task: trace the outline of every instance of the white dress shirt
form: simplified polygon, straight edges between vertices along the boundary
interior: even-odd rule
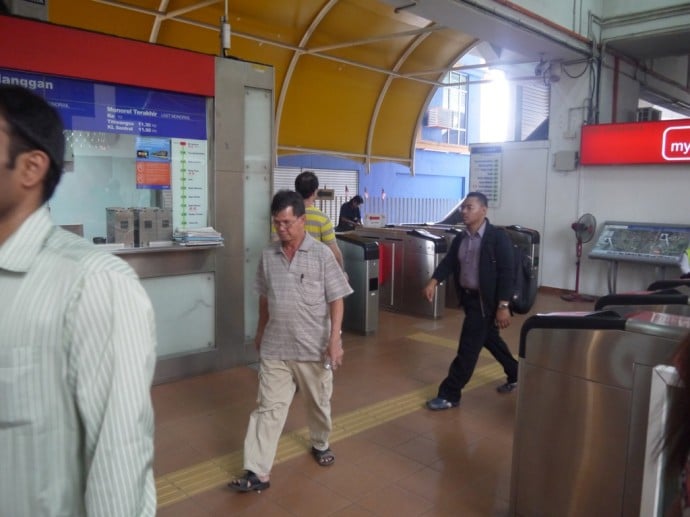
[[[156,501],[153,474],[153,413],[149,392],[155,364],[155,330],[152,306],[135,273],[123,260],[103,252],[79,237],[54,226],[45,206],[30,216],[0,248],[0,465],[0,517],[82,516],[127,517],[155,515]]]

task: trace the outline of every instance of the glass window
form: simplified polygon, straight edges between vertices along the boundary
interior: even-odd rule
[[[200,96],[88,81],[1,69],[2,82],[26,86],[45,98],[58,110],[65,126],[66,149],[64,174],[49,205],[55,222],[97,243],[110,243],[127,247],[145,247],[155,243],[171,241],[173,229],[190,229],[208,226],[209,126],[207,113],[210,99]]]

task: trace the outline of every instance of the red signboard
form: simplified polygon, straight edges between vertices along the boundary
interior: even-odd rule
[[[609,165],[690,163],[690,119],[615,124],[587,125],[582,127],[580,158],[580,165]]]
[[[4,68],[141,87],[201,95],[211,97],[215,95],[215,60],[214,56],[95,33],[17,17],[0,15],[0,68]]]

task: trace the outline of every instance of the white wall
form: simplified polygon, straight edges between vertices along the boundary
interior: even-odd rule
[[[583,212],[590,212],[596,216],[599,228],[604,221],[610,220],[680,224],[690,225],[690,165],[665,165],[661,166],[598,167],[588,167],[581,170],[583,195],[581,207]],[[657,271],[654,266],[620,262],[617,280],[617,292],[643,289],[663,271]],[[607,274],[608,262],[588,259],[582,262],[581,291],[599,295],[607,292],[605,288]],[[668,278],[678,277],[680,273],[679,269],[671,267],[666,272]],[[594,243],[594,240],[584,247],[586,254]]]
[[[553,167],[553,154],[560,151],[579,150],[580,130],[586,115],[587,98],[591,94],[588,73],[577,79],[564,78],[552,85],[549,141],[501,144],[503,150],[501,187],[502,197],[500,206],[489,210],[489,219],[500,225],[518,224],[536,229],[541,233],[540,285],[571,290],[575,288],[576,238],[571,226],[583,213],[592,213],[597,219],[599,228],[604,221],[652,222],[690,225],[690,165],[604,167],[577,167],[571,171],[556,171]],[[609,261],[590,260],[587,256],[597,237],[584,246],[581,264],[580,291],[587,294],[602,295],[608,293],[607,276]],[[643,289],[663,272],[651,265],[620,263],[617,281],[617,292]],[[667,277],[677,277],[680,272],[670,267],[666,272]],[[623,89],[637,87],[618,82]],[[611,112],[611,107],[604,102],[602,109]],[[630,92],[623,91],[621,97],[629,96]]]
[[[623,122],[635,122],[640,92],[640,83],[635,79],[636,69],[623,60],[613,58],[608,55],[604,57],[601,69],[599,109],[597,115],[598,123]]]
[[[544,141],[533,142],[500,144],[502,151],[501,174],[501,195],[500,206],[489,208],[488,217],[493,224],[504,225],[518,225],[537,230],[543,237],[545,225],[545,213],[544,209],[546,197],[548,148],[548,142]]]

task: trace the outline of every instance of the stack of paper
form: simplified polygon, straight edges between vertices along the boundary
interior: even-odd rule
[[[176,244],[187,246],[205,246],[222,245],[224,240],[221,234],[211,227],[205,227],[203,228],[186,229],[182,230],[178,229],[173,234],[173,239]]]

